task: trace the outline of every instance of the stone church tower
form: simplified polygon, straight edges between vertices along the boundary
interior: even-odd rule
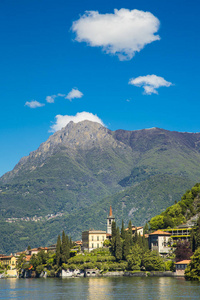
[[[112,213],[112,208],[110,205],[110,209],[109,216],[107,218],[107,232],[108,234],[112,234],[112,222],[115,222],[115,218]]]

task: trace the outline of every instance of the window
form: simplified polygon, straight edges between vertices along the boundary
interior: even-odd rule
[[[99,241],[99,236],[97,236],[97,241]]]
[[[111,219],[109,219],[109,225],[111,225]]]
[[[92,242],[92,248],[94,248],[94,244]]]
[[[102,236],[102,241],[104,241],[104,236]]]
[[[94,241],[94,237],[92,235],[92,241]]]
[[[99,248],[99,243],[97,243],[97,248]]]

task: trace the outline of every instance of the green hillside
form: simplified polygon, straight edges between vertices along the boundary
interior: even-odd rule
[[[152,218],[149,223],[152,230],[154,230],[171,227],[172,228],[183,223],[184,223],[194,216],[200,213],[200,183],[198,183],[194,185],[194,186],[191,190],[187,190],[185,194],[182,197],[180,201],[179,201],[175,204],[169,207],[163,212],[160,214]]]
[[[169,206],[180,200],[181,196],[196,183],[200,181],[200,134],[172,132],[156,128],[146,130],[132,131],[117,130],[113,132],[97,123],[85,121],[75,124],[71,122],[64,128],[53,135],[36,150],[27,157],[23,157],[13,170],[0,178],[0,252],[13,252],[24,249],[29,243],[32,247],[54,243],[58,234],[64,229],[66,233],[76,239],[81,237],[81,231],[90,228],[105,229],[105,220],[111,204],[120,226],[122,217],[126,223],[130,218],[135,225],[142,225],[156,215],[162,212]]]

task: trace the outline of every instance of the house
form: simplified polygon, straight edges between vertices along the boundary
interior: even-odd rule
[[[4,255],[1,255],[0,258],[0,263],[4,266],[9,266],[11,270],[16,269],[17,262],[17,258],[16,257],[12,255],[8,256]]]
[[[82,250],[86,250],[91,251],[94,249],[98,248],[102,248],[103,246],[103,244],[106,239],[106,231],[98,230],[89,230],[87,231],[83,231],[82,234]]]
[[[140,234],[142,237],[143,235],[143,227],[139,226],[141,227],[137,227],[133,225],[132,226],[132,235],[134,236],[137,231],[138,236]],[[127,231],[130,229],[128,228],[124,229]]]
[[[27,256],[28,255],[32,255],[31,256],[34,254],[38,254],[41,250],[42,252],[42,250],[46,253],[50,251],[48,247],[36,247],[38,248],[33,248],[29,250],[26,251]]]
[[[160,253],[158,254],[164,255],[169,253],[171,249],[171,233],[166,232],[159,230],[158,230],[154,232],[149,234],[149,249],[151,249],[153,251],[157,251]]]
[[[176,271],[176,276],[184,276],[185,272],[185,270],[187,266],[191,261],[192,260],[183,260],[179,262],[178,261],[175,265]]]
[[[191,226],[184,224],[177,226],[177,228],[164,229],[163,231],[166,232],[170,233],[171,235],[172,240],[175,242],[177,242],[179,240],[188,240],[190,239],[190,235],[192,228]]]

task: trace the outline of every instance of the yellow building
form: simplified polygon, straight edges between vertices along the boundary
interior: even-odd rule
[[[103,246],[103,244],[106,239],[106,231],[96,230],[90,230],[86,231],[83,231],[82,234],[82,250],[86,250],[91,251],[94,249],[98,248],[102,248]]]
[[[2,255],[1,257],[0,255],[0,263],[4,266],[8,266],[11,268],[9,269],[14,269],[16,268],[17,258],[14,256],[13,255],[9,256]]]

